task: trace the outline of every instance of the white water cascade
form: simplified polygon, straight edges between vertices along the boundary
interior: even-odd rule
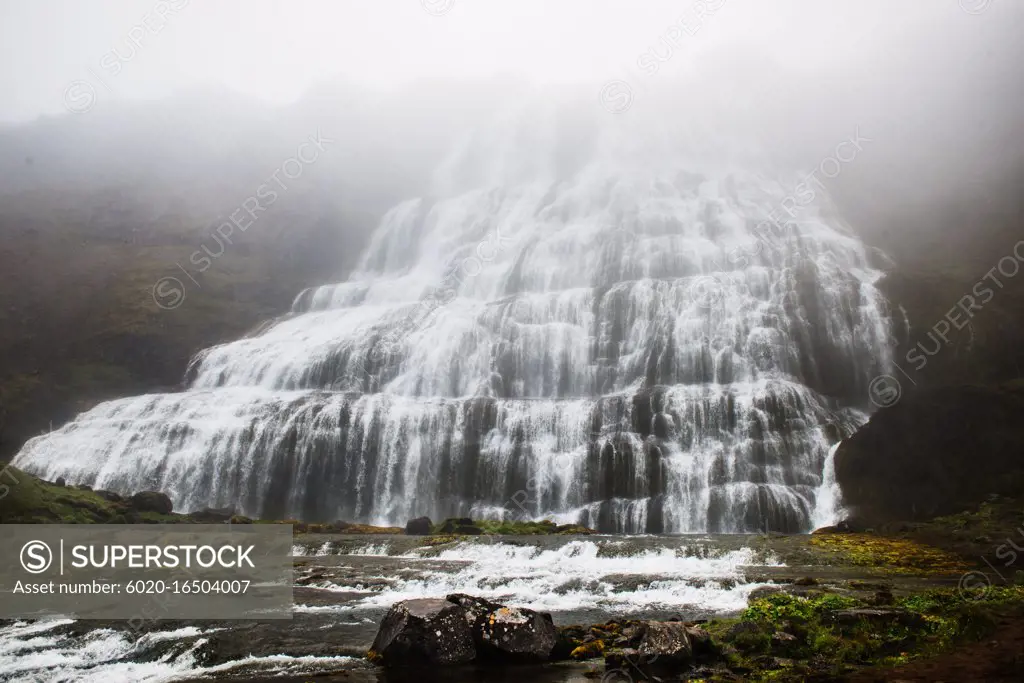
[[[58,430],[28,442],[13,463],[43,477],[125,492],[152,489],[168,492],[179,510],[233,505],[247,516],[399,524],[414,516],[528,517],[578,521],[609,532],[807,531],[819,506],[828,449],[862,423],[868,382],[889,364],[888,322],[867,249],[838,217],[823,189],[801,206],[787,229],[764,228],[802,176],[714,155],[714,141],[621,152],[629,131],[619,123],[583,128],[586,154],[564,152],[564,123],[538,123],[536,115],[520,126],[514,117],[468,144],[440,169],[436,195],[402,202],[383,217],[357,269],[347,281],[302,291],[287,314],[251,337],[205,350],[191,362],[186,391],[124,398],[99,405]]]

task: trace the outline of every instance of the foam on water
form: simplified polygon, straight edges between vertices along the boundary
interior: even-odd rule
[[[555,549],[503,543],[467,542],[445,550],[429,559],[461,563],[446,570],[426,569],[409,578],[390,575],[384,587],[365,588],[362,584],[321,586],[329,590],[366,594],[355,605],[365,608],[382,608],[401,600],[428,597],[443,597],[450,593],[467,593],[534,609],[557,612],[595,608],[616,613],[689,607],[716,612],[742,610],[750,592],[760,584],[744,582],[741,568],[750,564],[775,565],[778,561],[771,557],[760,557],[750,548],[710,554],[699,548],[671,548],[649,549],[631,553],[613,542],[573,541]],[[625,581],[629,590],[615,587]]]
[[[121,683],[165,683],[218,674],[226,674],[241,668],[267,675],[311,675],[343,669],[358,660],[348,657],[294,657],[283,655],[246,658],[209,667],[197,665],[195,653],[207,640],[196,636],[209,634],[222,629],[202,629],[191,627],[145,634],[134,638],[127,633],[110,629],[95,629],[79,637],[51,633],[56,627],[71,624],[73,619],[33,623],[19,622],[0,628],[0,680],[15,683]],[[157,642],[192,638],[191,645],[183,652],[169,652],[156,661],[142,662],[132,661],[132,655]]]

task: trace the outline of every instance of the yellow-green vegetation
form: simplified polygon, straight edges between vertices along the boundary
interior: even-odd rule
[[[815,548],[833,555],[828,564],[847,564],[884,569],[888,572],[909,573],[950,573],[964,570],[969,566],[957,556],[935,547],[904,537],[889,537],[863,533],[811,535],[809,542]]]
[[[600,657],[604,655],[605,647],[604,641],[600,640],[593,640],[582,644],[573,649],[570,655],[570,659],[582,660]]]
[[[617,640],[622,640],[622,628],[636,622],[624,622],[610,621],[604,624],[597,624],[589,626],[571,625],[558,628],[558,639],[552,656],[555,660],[569,658],[577,660],[582,660],[603,657]]]
[[[954,589],[938,589],[895,600],[893,605],[876,607],[854,598],[829,593],[807,597],[802,597],[781,593],[754,600],[738,618],[712,621],[707,627],[729,670],[747,680],[802,680],[845,676],[861,666],[898,665],[918,657],[942,652],[959,643],[984,638],[995,629],[996,616],[1009,610],[1024,611],[1024,587],[1000,587],[991,589],[977,600],[967,601]]]

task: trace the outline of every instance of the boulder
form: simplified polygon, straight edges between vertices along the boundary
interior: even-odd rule
[[[429,517],[425,517],[425,516],[409,520],[406,525],[405,532],[408,535],[431,535],[433,524]]]
[[[134,510],[141,512],[153,512],[161,514],[170,514],[173,509],[173,505],[169,497],[164,493],[153,491],[144,491],[135,494],[129,499],[129,503]]]
[[[621,630],[626,647],[610,651],[605,657],[606,670],[631,668],[646,676],[660,676],[673,674],[690,667],[697,661],[711,655],[714,647],[710,634],[701,627],[679,621],[648,621],[632,624]]]
[[[772,652],[789,653],[797,649],[800,645],[800,640],[794,635],[784,631],[778,631],[772,634],[770,640]]]
[[[368,656],[372,661],[389,667],[400,666],[448,665],[469,663],[476,657],[474,641],[466,610],[456,603],[442,599],[415,599],[397,603],[390,608],[382,621]]]
[[[507,663],[518,662],[541,662],[549,660],[558,639],[558,633],[550,615],[523,608],[508,607],[488,600],[461,594],[451,594],[447,599],[465,610],[467,622],[471,626],[474,643],[481,659]]]
[[[660,661],[667,659],[683,665],[693,659],[693,648],[690,637],[689,628],[682,622],[646,622],[644,632],[637,649],[640,654],[646,656],[657,656]]]
[[[59,477],[55,480],[54,484],[55,486],[64,487],[66,486],[66,481],[64,477]]]
[[[765,598],[771,595],[779,594],[785,592],[782,587],[775,585],[763,585],[765,586],[760,586],[751,591],[748,597],[748,604],[756,600]]]

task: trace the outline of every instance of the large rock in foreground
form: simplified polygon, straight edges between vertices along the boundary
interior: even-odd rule
[[[477,656],[472,634],[465,610],[461,606],[443,599],[415,599],[398,603],[392,606],[383,619],[368,656],[371,660],[387,666],[426,665],[449,665],[469,663]]]
[[[411,600],[394,604],[383,619],[368,656],[374,662],[388,666],[454,665],[476,661],[503,664],[544,662],[549,660],[557,638],[557,631],[550,615],[520,608],[511,608],[485,599],[454,593],[445,599],[427,599]]]
[[[676,621],[661,622],[657,621],[632,622],[622,629],[622,636],[613,643],[617,648],[608,651],[605,656],[606,670],[635,671],[647,676],[668,675],[684,671],[699,661],[706,660],[714,653],[710,634],[698,626]]]
[[[408,535],[430,535],[433,527],[433,524],[429,517],[424,517],[426,516],[409,520],[406,525],[405,532]]]
[[[172,513],[173,507],[171,499],[165,493],[154,491],[145,491],[134,494],[129,500],[131,507],[140,512],[152,512],[164,515],[168,515]]]
[[[480,598],[459,594],[448,595],[448,600],[464,609],[471,628],[478,655],[481,659],[505,662],[543,662],[549,659],[556,642],[558,635],[551,616],[528,609],[509,607]]]

